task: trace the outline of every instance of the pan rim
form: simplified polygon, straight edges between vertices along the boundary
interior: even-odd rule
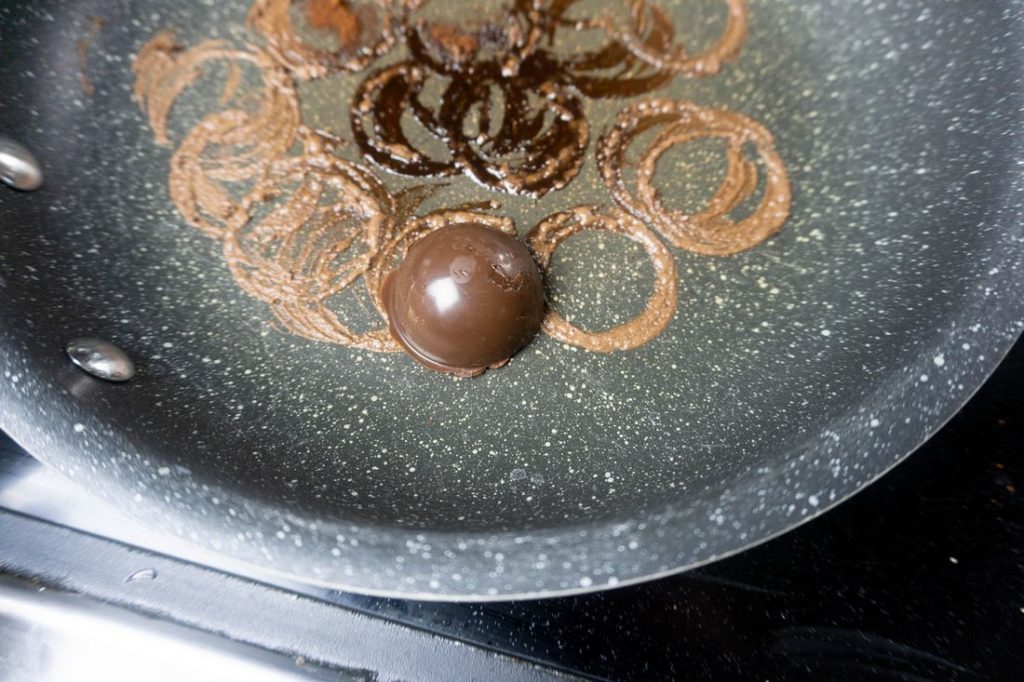
[[[381,597],[431,601],[468,602],[492,602],[574,596],[638,584],[679,574],[730,557],[779,537],[830,511],[876,482],[917,450],[948,423],[985,383],[1024,333],[1024,300],[1005,302],[1013,309],[1008,319],[1014,320],[1008,333],[986,335],[993,342],[987,347],[975,346],[991,359],[958,396],[950,394],[941,411],[941,416],[909,449],[893,448],[904,452],[888,461],[884,467],[857,481],[847,478],[853,484],[846,491],[790,523],[782,523],[732,547],[716,552],[706,551],[703,556],[674,566],[641,570],[634,575],[567,585],[536,589],[497,590],[493,587],[463,592],[397,588],[385,589],[357,574],[346,579],[320,578],[304,572],[284,569],[229,554],[222,555],[230,562],[237,562],[249,572],[323,588]],[[442,556],[451,549],[444,545],[444,540],[468,543],[485,539],[511,553],[516,552],[516,547],[529,549],[550,547],[549,537],[577,534],[578,526],[532,532],[538,538],[533,542],[516,542],[523,535],[513,532],[475,533],[388,528],[386,532],[394,537],[393,548],[397,554],[409,538],[422,538]],[[74,478],[59,470],[47,455],[47,448],[40,442],[42,429],[32,429],[28,421],[10,417],[25,400],[19,398],[9,382],[0,382],[0,428],[41,462],[70,480]],[[611,521],[597,526],[613,532],[621,523]],[[111,503],[110,496],[86,487],[90,493]],[[453,571],[466,571],[464,563],[448,567]],[[207,545],[196,543],[200,549],[218,551]],[[596,529],[586,526],[588,533]],[[507,575],[502,582],[510,583]]]

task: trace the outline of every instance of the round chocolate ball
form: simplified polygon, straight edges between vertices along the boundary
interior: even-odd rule
[[[382,296],[392,335],[414,359],[429,368],[462,376],[473,376],[503,364],[534,337],[540,328],[545,310],[542,276],[525,244],[511,236],[479,224],[466,223],[443,227],[421,238],[411,246],[404,260],[384,281]]]

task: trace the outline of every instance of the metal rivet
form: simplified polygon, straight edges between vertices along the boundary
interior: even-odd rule
[[[135,368],[133,362],[120,348],[109,342],[93,338],[79,338],[67,343],[66,352],[73,363],[91,375],[108,381],[119,382],[127,381],[135,375]]]
[[[16,189],[27,191],[35,190],[41,186],[43,179],[40,165],[30,151],[23,146],[7,138],[0,137],[0,179],[6,184]]]

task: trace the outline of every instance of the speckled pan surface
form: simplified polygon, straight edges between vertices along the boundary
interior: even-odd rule
[[[751,1],[750,35],[740,59],[714,80],[676,81],[664,94],[743,111],[772,129],[795,186],[794,214],[782,234],[746,254],[718,260],[677,251],[681,308],[666,332],[638,351],[593,355],[540,337],[506,368],[462,381],[424,371],[402,355],[376,355],[303,340],[276,329],[266,308],[237,290],[212,242],[183,224],[166,195],[167,151],[157,147],[131,96],[131,54],[157,29],[174,26],[187,44],[209,36],[244,41],[245,3],[123,2],[8,2],[0,10],[0,132],[27,145],[44,165],[46,185],[34,194],[0,191],[0,426],[63,473],[157,527],[267,569],[356,591],[431,598],[539,596],[627,583],[705,562],[778,534],[829,508],[888,470],[954,413],[988,375],[1024,325],[1021,277],[1024,272],[1024,3],[959,1]],[[581,321],[604,325],[638,310],[651,279],[642,252],[613,236],[580,235],[560,250],[551,276],[553,299]],[[117,386],[86,377],[63,357],[64,343],[82,335],[110,339],[129,351],[140,371],[132,382]],[[541,201],[504,200],[504,209],[525,233],[542,215],[600,197],[591,149],[579,181]],[[344,124],[352,85],[302,91],[303,105],[325,127]],[[709,17],[690,30],[712,34],[723,19],[720,2],[689,0],[669,4],[677,17]],[[716,166],[693,156],[678,159],[680,192],[700,192]],[[78,45],[94,15],[107,20],[84,57],[94,94],[83,93]],[[605,129],[621,102],[591,113],[595,132]],[[452,184],[453,195],[500,199],[467,182]]]

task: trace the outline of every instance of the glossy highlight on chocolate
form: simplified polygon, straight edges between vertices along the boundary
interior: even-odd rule
[[[512,236],[478,223],[460,223],[441,228],[415,242],[399,266],[384,281],[382,296],[392,335],[415,360],[432,369],[462,376],[475,376],[490,368],[501,367],[538,333],[545,313],[544,287],[540,272],[525,244]]]

